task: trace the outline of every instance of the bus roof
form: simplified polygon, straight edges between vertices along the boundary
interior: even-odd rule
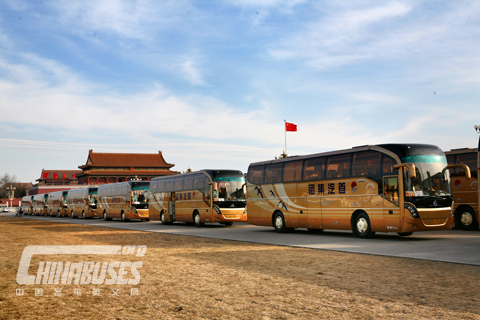
[[[478,152],[478,149],[476,148],[461,148],[457,149],[451,149],[450,151],[446,151],[445,154],[448,155],[462,154],[469,153],[473,153]]]
[[[313,158],[323,156],[329,156],[357,152],[372,150],[388,152],[395,154],[400,159],[410,155],[416,155],[420,154],[425,155],[444,155],[443,151],[438,146],[426,144],[380,144],[378,145],[367,145],[355,147],[352,148],[313,154],[298,156],[294,156],[272,160],[269,160],[252,163],[249,166],[274,163],[278,163]]]

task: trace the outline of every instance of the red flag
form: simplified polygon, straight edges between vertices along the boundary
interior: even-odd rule
[[[66,179],[66,173],[63,173],[63,178]]]
[[[56,179],[57,179],[58,175],[58,174],[54,172],[53,174],[53,178]]]
[[[44,179],[48,178],[48,173],[47,172],[43,172],[42,174],[42,178]]]
[[[75,179],[76,178],[76,174],[74,173],[73,175],[73,179]]]
[[[290,131],[295,132],[297,131],[297,125],[294,125],[296,124],[286,122],[286,131]]]

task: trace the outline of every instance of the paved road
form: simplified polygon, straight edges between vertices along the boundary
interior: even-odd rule
[[[25,219],[33,219],[107,227],[182,235],[194,236],[241,241],[278,245],[359,253],[411,258],[467,264],[480,265],[480,231],[466,231],[454,230],[430,232],[419,232],[409,237],[400,237],[396,234],[382,233],[377,233],[374,239],[360,239],[352,236],[352,232],[334,231],[327,230],[319,234],[313,234],[303,229],[298,229],[291,233],[281,234],[276,233],[271,227],[264,227],[252,226],[246,223],[236,223],[230,227],[214,224],[199,228],[180,223],[171,225],[163,225],[157,221],[143,222],[138,221],[124,222],[119,220],[107,221],[96,219],[85,219],[57,218],[34,216],[24,216]]]

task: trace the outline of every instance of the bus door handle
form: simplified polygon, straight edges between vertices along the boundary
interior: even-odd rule
[[[393,214],[393,210],[389,210],[389,214]]]

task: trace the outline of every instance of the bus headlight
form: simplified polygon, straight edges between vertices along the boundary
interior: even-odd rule
[[[132,206],[132,210],[134,213],[138,213],[137,212],[136,208]]]
[[[243,213],[244,214],[248,213],[247,212],[247,208],[245,206],[245,209]]]
[[[218,206],[214,206],[214,208],[217,214],[221,214],[221,212]]]
[[[413,218],[420,218],[419,214],[417,210],[414,205],[413,205],[409,203],[405,203],[404,205],[405,209],[407,209],[411,214]]]

